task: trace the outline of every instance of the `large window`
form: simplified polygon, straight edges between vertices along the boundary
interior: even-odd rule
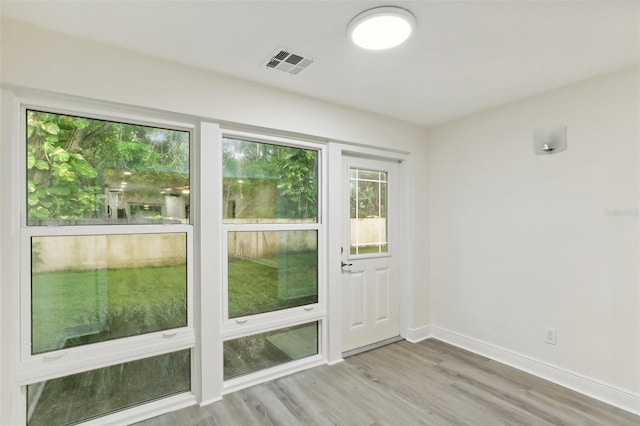
[[[319,354],[319,331],[322,321],[314,321],[302,326],[286,325],[307,321],[321,302],[320,256],[322,244],[322,230],[320,218],[320,180],[321,150],[317,147],[261,142],[226,136],[223,140],[223,217],[226,252],[224,299],[225,330],[224,357],[224,380],[234,379],[256,371]],[[247,335],[247,326],[252,331]]]
[[[51,112],[34,108],[24,110],[25,123],[24,169],[25,177],[24,200],[26,205],[21,237],[21,364],[18,372],[27,394],[25,411],[27,424],[71,424],[98,417],[154,400],[191,391],[191,349],[195,344],[192,307],[192,229],[190,222],[190,130],[176,129]]]

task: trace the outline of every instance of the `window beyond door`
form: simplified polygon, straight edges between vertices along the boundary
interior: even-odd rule
[[[386,172],[356,168],[349,168],[350,180],[350,255],[380,254],[388,252],[387,221],[387,189],[388,181]]]

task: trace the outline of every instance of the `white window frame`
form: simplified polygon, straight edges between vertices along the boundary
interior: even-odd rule
[[[2,281],[4,287],[12,285],[10,290],[2,289],[2,322],[10,320],[14,327],[19,324],[18,331],[13,330],[2,337],[3,357],[2,386],[10,386],[9,398],[2,401],[3,409],[10,400],[11,412],[7,417],[13,423],[26,424],[27,406],[26,385],[118,364],[189,349],[191,353],[191,390],[186,392],[117,411],[83,423],[100,425],[129,423],[194,404],[200,391],[199,356],[196,335],[196,320],[199,310],[194,301],[196,278],[194,274],[196,266],[194,232],[196,211],[199,207],[195,160],[198,144],[197,124],[190,120],[176,121],[176,116],[66,97],[19,90],[17,95],[3,90],[2,120],[10,121],[7,129],[3,129],[3,181],[17,183],[5,200],[14,210],[3,208],[3,218],[10,218],[3,226],[3,236],[10,236],[3,243],[3,257],[9,253],[8,247],[12,247],[11,260],[3,260]],[[28,226],[26,215],[26,150],[26,110],[35,110],[140,125],[165,128],[189,132],[190,142],[191,215],[189,224],[149,225],[110,225]],[[31,283],[31,237],[69,235],[160,234],[177,233],[186,235],[187,265],[187,326],[33,355],[30,348],[31,332],[30,299]],[[13,371],[12,377],[6,377],[6,371]],[[13,214],[19,205],[19,216]],[[11,269],[4,266],[13,263]]]
[[[193,274],[192,270],[193,256],[188,248],[194,246],[191,225],[158,226],[154,225],[123,225],[83,226],[40,226],[23,228],[21,234],[21,273],[20,318],[21,332],[20,347],[21,351],[20,364],[16,376],[18,383],[24,385],[115,364],[136,360],[144,356],[152,356],[194,347],[195,343],[195,333],[193,325]],[[183,327],[120,338],[92,344],[31,354],[31,263],[26,260],[31,258],[31,237],[66,236],[139,235],[141,234],[173,234],[186,235],[187,261],[187,326]]]
[[[220,138],[231,138],[254,142],[314,150],[318,152],[318,217],[316,222],[285,224],[278,223],[250,224],[239,224],[221,221],[222,250],[221,303],[220,307],[221,317],[221,338],[223,342],[237,338],[307,323],[318,322],[318,354],[313,356],[290,362],[224,381],[222,393],[227,393],[311,367],[325,363],[327,335],[326,318],[327,314],[326,255],[326,242],[327,238],[325,218],[327,214],[326,205],[327,196],[326,191],[327,161],[327,145],[308,141],[227,129],[222,129]],[[318,239],[318,303],[234,318],[228,318],[228,233],[233,232],[272,231],[298,231],[316,230]],[[219,188],[222,189],[222,153],[220,153],[220,175]]]

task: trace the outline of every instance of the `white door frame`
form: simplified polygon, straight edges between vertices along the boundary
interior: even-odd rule
[[[327,306],[328,340],[327,362],[331,365],[342,361],[342,299],[341,295],[342,271],[340,266],[341,258],[340,248],[342,244],[343,203],[342,188],[344,184],[342,170],[342,164],[343,156],[347,154],[357,157],[367,157],[400,162],[400,191],[399,196],[401,201],[399,222],[401,226],[400,235],[403,255],[399,261],[399,266],[401,271],[400,294],[400,335],[405,338],[413,313],[413,308],[410,302],[413,292],[412,283],[414,282],[412,269],[413,261],[413,240],[409,225],[413,223],[413,214],[412,203],[409,195],[412,184],[410,180],[411,172],[410,154],[400,152],[335,143],[329,143],[328,150],[328,169],[334,172],[329,173],[327,181],[328,193],[333,195],[328,197],[328,213],[326,219],[328,227],[327,252],[327,276],[328,302]]]

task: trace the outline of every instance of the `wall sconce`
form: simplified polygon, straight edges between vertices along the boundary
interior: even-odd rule
[[[533,130],[533,150],[536,155],[549,155],[564,151],[567,149],[567,126],[563,125],[553,125],[538,128]]]

